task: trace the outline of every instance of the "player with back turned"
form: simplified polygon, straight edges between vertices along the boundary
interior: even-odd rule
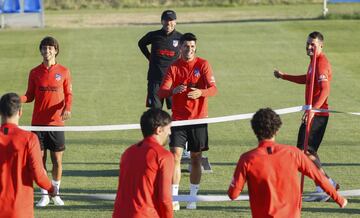
[[[347,200],[338,194],[333,186],[323,174],[304,153],[295,147],[277,143],[275,138],[282,124],[281,120],[279,115],[269,108],[265,108],[257,111],[251,121],[251,126],[258,140],[258,146],[255,148],[241,155],[236,167],[231,183],[228,190],[228,196],[233,200],[237,198],[247,182],[250,201],[250,205],[253,218],[266,218],[270,217],[285,218],[299,218],[301,214],[302,195],[300,187],[299,172],[300,172],[314,180],[342,209],[347,205]]]
[[[0,137],[0,217],[5,218],[21,218],[25,217],[29,218],[34,217],[34,191],[33,184],[34,180],[42,189],[47,190],[52,197],[57,193],[56,186],[52,185],[43,166],[39,141],[35,134],[21,129],[18,126],[19,120],[22,115],[20,97],[14,93],[7,93],[0,98],[0,114],[1,118]]]

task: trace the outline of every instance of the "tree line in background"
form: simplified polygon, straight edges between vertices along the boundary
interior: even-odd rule
[[[231,7],[245,5],[255,5],[290,4],[318,3],[322,2],[324,0],[44,0],[44,5],[46,9],[55,10],[67,9],[71,10],[82,9],[91,9],[122,8],[128,8],[151,7],[193,7],[214,6]]]

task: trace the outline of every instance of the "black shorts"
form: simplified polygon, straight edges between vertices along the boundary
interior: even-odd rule
[[[314,116],[311,127],[310,131],[308,147],[308,151],[311,153],[316,153],[322,141],[323,137],[324,136],[328,121],[329,116]],[[301,127],[300,125],[298,136],[297,147],[302,150],[304,149],[304,144],[306,128],[306,123],[302,122]]]
[[[65,135],[63,131],[34,131],[34,133],[38,136],[40,143],[41,150],[49,150],[55,152],[60,152],[65,150]]]
[[[146,107],[162,109],[164,101],[164,99],[160,99],[157,93],[159,91],[161,83],[159,82],[150,82],[149,80],[148,85],[147,92]],[[172,103],[172,99],[173,98],[169,97],[165,99],[166,101],[167,109],[171,109]]]
[[[208,143],[208,131],[207,124],[196,124],[198,125],[181,126],[175,127],[171,127],[170,143],[170,147],[181,147],[185,149],[186,142],[188,142],[187,151],[198,152],[205,151],[209,150]]]

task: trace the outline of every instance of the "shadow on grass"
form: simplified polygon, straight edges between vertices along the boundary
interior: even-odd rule
[[[119,163],[117,162],[63,162],[63,165],[110,165],[119,166]]]
[[[341,209],[343,208],[304,208],[303,206],[302,211],[304,211],[314,213],[329,213],[335,215],[336,213],[336,216],[340,216],[340,214],[356,214],[360,214],[360,209],[347,208]]]
[[[129,146],[138,142],[139,141],[129,139],[125,139],[107,138],[88,138],[80,139],[82,138],[77,139],[71,138],[70,139],[66,139],[66,144],[69,145],[77,144],[94,145],[120,145],[127,145]]]
[[[210,162],[211,165],[216,166],[235,166],[238,164],[235,162]]]
[[[116,189],[118,187],[114,187],[114,190],[109,189],[87,189],[69,188],[63,188],[61,191],[62,193],[66,195],[67,194],[71,195],[72,194],[115,194],[116,192],[115,188]]]
[[[360,198],[354,199],[348,198],[349,204],[360,204]]]
[[[60,206],[48,205],[47,207],[41,208],[37,208],[37,210],[51,211],[65,211],[84,210],[95,210],[108,211],[112,211],[114,207],[113,202],[109,202],[105,204],[104,205],[104,201],[98,202],[92,202],[92,204],[84,205],[66,205],[59,207]]]
[[[227,190],[212,190],[200,189],[198,195],[218,195],[227,196]],[[248,195],[247,191],[243,191],[245,192],[241,192],[241,195]],[[185,194],[190,194],[187,192],[185,192]]]
[[[322,166],[330,167],[335,166],[360,166],[360,163],[322,163]]]
[[[119,170],[64,170],[63,172],[63,176],[67,176],[82,177],[118,177],[119,175]]]
[[[201,203],[198,203],[197,206],[196,210],[213,211],[223,211],[240,212],[244,212],[249,213],[250,209],[249,207],[237,206],[205,206],[201,206]]]

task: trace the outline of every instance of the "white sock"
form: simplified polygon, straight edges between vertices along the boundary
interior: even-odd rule
[[[178,195],[179,188],[179,184],[173,184],[172,187],[172,193],[173,197],[174,195]]]
[[[177,196],[178,194],[179,188],[179,184],[173,184],[172,187],[172,194],[173,196]],[[178,201],[173,201],[173,203],[178,203]]]
[[[197,195],[199,188],[200,185],[198,184],[190,184],[190,196],[194,196]]]
[[[44,189],[40,188],[41,192],[41,193],[43,196],[47,196],[48,195],[48,191]]]
[[[56,195],[57,194],[59,194],[60,185],[61,181],[60,180],[58,181],[52,180],[52,183],[55,187],[56,185],[57,191]]]

